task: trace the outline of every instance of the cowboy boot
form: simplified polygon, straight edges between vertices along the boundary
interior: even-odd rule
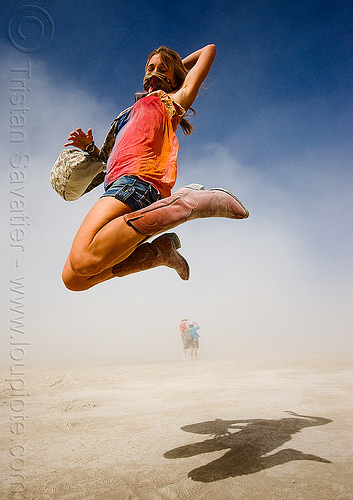
[[[187,261],[175,249],[180,248],[181,244],[178,236],[174,233],[168,233],[160,236],[150,243],[145,243],[136,248],[134,252],[123,261],[117,264],[112,268],[112,272],[118,277],[122,277],[134,273],[163,265],[169,267],[174,268],[183,280],[189,280],[189,267]]]
[[[235,219],[246,219],[249,215],[247,210],[235,196],[226,190],[219,188],[215,188],[208,190],[203,190],[203,186],[194,184],[179,189],[171,196],[158,201],[141,210],[129,213],[124,215],[125,222],[135,228],[139,233],[150,236],[162,233],[175,227],[187,221],[200,218],[217,217],[223,217]]]

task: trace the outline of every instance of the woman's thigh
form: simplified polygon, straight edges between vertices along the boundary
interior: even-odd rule
[[[110,222],[132,211],[129,206],[113,197],[105,197],[98,200],[88,213],[81,225],[75,237],[73,245],[74,247],[76,244],[81,245],[89,246],[98,232]]]

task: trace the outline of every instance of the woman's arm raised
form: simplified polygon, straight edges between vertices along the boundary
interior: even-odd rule
[[[182,60],[185,66],[189,71],[181,88],[173,94],[173,98],[186,110],[190,108],[196,97],[199,89],[202,83],[205,79],[212,65],[216,55],[216,48],[214,44],[210,44],[194,52]]]

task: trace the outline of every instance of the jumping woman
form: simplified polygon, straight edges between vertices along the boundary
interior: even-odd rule
[[[166,232],[189,220],[208,217],[247,218],[249,213],[234,195],[222,189],[205,190],[199,185],[190,185],[177,190],[172,196],[171,191],[176,181],[178,144],[175,132],[179,124],[187,135],[192,132],[192,126],[184,117],[186,111],[190,109],[204,80],[209,72],[216,54],[215,46],[211,44],[192,53],[183,60],[173,49],[161,46],[149,55],[145,69],[144,88],[146,92],[123,116],[119,121],[116,138],[108,149],[103,147],[101,152],[94,143],[91,128],[86,134],[79,128],[70,133],[66,145],[83,150],[107,163],[105,182],[105,192],[88,213],[78,231],[63,270],[63,282],[68,289],[75,291],[86,290],[104,281],[162,265],[174,268],[182,279],[187,280],[189,276],[189,268],[185,259],[177,251],[181,244],[176,234]],[[145,243],[149,238],[164,233],[150,243]]]

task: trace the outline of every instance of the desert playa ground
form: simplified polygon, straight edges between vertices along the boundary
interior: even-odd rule
[[[1,422],[1,499],[81,499],[152,500],[156,499],[265,500],[336,500],[353,499],[353,372],[351,359],[310,359],[302,360],[212,361],[208,360],[140,363],[124,362],[34,368],[26,370],[25,376],[10,377],[8,372],[3,374],[2,395],[4,401]],[[14,422],[24,424],[13,427]]]

